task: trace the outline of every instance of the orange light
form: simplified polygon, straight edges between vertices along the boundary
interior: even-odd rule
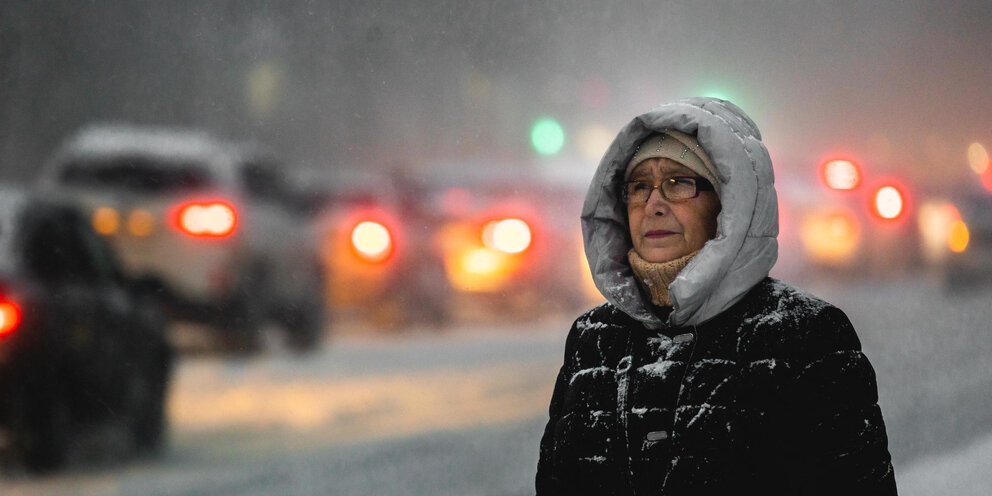
[[[825,183],[829,188],[837,190],[853,190],[861,183],[861,175],[857,166],[852,162],[848,160],[832,160],[825,163],[822,169],[823,179]]]
[[[894,186],[889,185],[880,187],[876,190],[873,196],[873,205],[875,214],[884,219],[890,220],[898,218],[904,211],[905,202],[903,194]]]
[[[492,248],[488,248],[481,243],[478,225],[473,222],[447,224],[440,234],[439,242],[449,283],[456,291],[471,292],[492,292],[505,289],[507,284],[511,283],[514,275],[518,273],[526,259]]]
[[[502,265],[500,256],[495,252],[491,250],[483,248],[477,248],[463,253],[461,259],[462,269],[469,273],[479,275],[490,275],[499,271]]]
[[[94,210],[91,220],[94,230],[98,233],[104,235],[110,235],[116,233],[119,228],[120,222],[120,218],[119,214],[115,209],[108,207],[100,207]]]
[[[485,247],[479,247],[471,248],[467,247],[461,251],[452,254],[453,258],[447,259],[449,280],[454,288],[460,291],[475,292],[489,292],[496,291],[504,287],[517,265],[516,259],[503,252]]]
[[[144,237],[149,235],[154,231],[155,221],[154,216],[148,211],[138,209],[140,210],[135,210],[128,216],[128,229],[132,235],[139,237]]]
[[[0,303],[0,336],[7,335],[15,330],[19,325],[21,321],[21,313],[18,306],[11,302],[4,301]]]
[[[968,245],[970,238],[969,232],[966,224],[960,220],[956,220],[951,226],[947,241],[949,249],[953,252],[958,253],[964,252]]]
[[[530,226],[523,220],[515,218],[509,218],[496,221],[490,221],[484,227],[482,233],[483,242],[486,247],[504,252],[510,254],[515,254],[523,252],[531,245],[532,235]]]
[[[849,211],[824,211],[815,212],[804,218],[800,235],[807,255],[812,259],[819,262],[840,265],[851,262],[860,244],[861,238],[860,228],[856,219]]]
[[[193,202],[181,206],[179,210],[178,219],[179,228],[189,235],[201,237],[226,237],[233,233],[237,224],[237,215],[233,206],[224,202]]]
[[[988,191],[992,192],[992,167],[989,167],[985,172],[981,174],[980,178],[983,185]]]
[[[366,261],[375,263],[383,261],[388,258],[392,251],[393,244],[391,235],[388,229],[382,224],[372,221],[363,221],[358,224],[352,229],[351,236],[351,242],[353,247],[361,258]]]

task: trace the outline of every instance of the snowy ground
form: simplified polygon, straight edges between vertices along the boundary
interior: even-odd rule
[[[338,337],[318,354],[302,359],[280,352],[252,360],[184,359],[179,368],[170,401],[171,446],[160,458],[129,463],[77,460],[66,473],[34,479],[12,470],[0,473],[0,495],[262,495],[266,494],[405,495],[531,495],[539,439],[553,379],[561,359],[566,319],[540,324],[453,330],[446,334],[415,333],[382,338]],[[875,365],[900,491],[904,495],[985,495],[992,486],[992,337],[992,289],[952,294],[926,282],[899,281],[848,286],[823,284],[806,288],[845,309],[860,332],[866,353]]]

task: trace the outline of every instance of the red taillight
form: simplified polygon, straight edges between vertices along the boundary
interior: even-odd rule
[[[237,225],[237,213],[233,206],[225,202],[214,201],[212,202],[192,202],[181,205],[178,209],[176,221],[178,228],[183,232],[192,236],[205,237],[226,237],[233,233]]]
[[[19,307],[14,303],[6,301],[0,301],[0,337],[4,336],[14,331],[19,325],[21,321],[21,313]]]
[[[390,256],[393,250],[393,243],[392,236],[388,228],[381,223],[373,221],[363,221],[356,225],[351,232],[351,244],[360,258],[366,261],[375,263],[384,261]]]
[[[531,246],[532,238],[532,230],[527,222],[518,218],[507,218],[488,222],[483,228],[482,239],[486,247],[510,254],[521,253]]]
[[[903,193],[893,185],[885,185],[875,190],[873,197],[873,211],[878,217],[888,220],[899,218],[905,209],[905,197]]]
[[[857,166],[852,161],[846,160],[832,160],[825,163],[822,168],[822,177],[824,182],[829,188],[839,190],[852,190],[857,188],[861,181],[861,173]]]

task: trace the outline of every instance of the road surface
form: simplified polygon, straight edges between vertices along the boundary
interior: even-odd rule
[[[310,495],[531,495],[538,445],[569,319],[563,317],[538,323],[459,328],[436,334],[422,330],[386,336],[351,335],[334,338],[318,353],[301,359],[279,349],[259,358],[234,360],[214,357],[185,358],[180,362],[170,396],[171,447],[156,459],[122,462],[106,455],[79,454],[65,473],[37,478],[9,469],[0,476],[0,493],[14,495]],[[847,310],[875,367],[900,490],[903,495],[985,495],[992,483],[992,288],[950,294],[931,282],[902,280],[855,285],[823,284],[806,288]]]

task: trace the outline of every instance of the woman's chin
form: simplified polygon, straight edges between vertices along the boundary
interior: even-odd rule
[[[676,247],[649,247],[638,250],[638,254],[646,261],[653,263],[663,263],[672,261],[689,254],[689,252]]]

